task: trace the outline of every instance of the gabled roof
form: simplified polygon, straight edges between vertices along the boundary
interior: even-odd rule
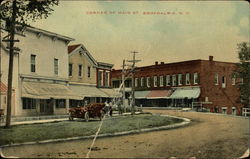
[[[86,48],[85,48],[83,44],[76,44],[74,45],[69,45],[68,48],[68,52],[69,56],[76,52],[77,49],[82,49],[83,52],[81,53],[85,53],[84,54],[88,59],[89,60],[96,66],[98,65],[97,61],[96,61]]]
[[[68,48],[68,54],[69,54],[74,50],[82,44],[76,44],[74,45],[69,45]]]

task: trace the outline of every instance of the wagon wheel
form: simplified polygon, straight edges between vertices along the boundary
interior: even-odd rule
[[[84,114],[84,118],[87,123],[89,120],[89,112],[87,112]]]
[[[100,112],[100,117],[99,117],[101,121],[103,119],[104,115],[104,111],[102,109]]]

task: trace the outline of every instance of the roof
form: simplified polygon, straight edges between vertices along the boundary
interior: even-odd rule
[[[76,44],[74,45],[69,45],[68,48],[68,53],[70,53],[82,44]]]

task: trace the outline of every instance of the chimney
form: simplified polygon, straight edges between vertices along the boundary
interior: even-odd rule
[[[209,61],[213,61],[213,56],[209,56]]]
[[[163,62],[159,63],[162,65],[165,63]]]
[[[155,65],[158,65],[158,61],[155,61]]]

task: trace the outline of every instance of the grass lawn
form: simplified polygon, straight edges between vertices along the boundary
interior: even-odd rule
[[[4,145],[14,143],[19,143],[33,141],[38,141],[50,139],[54,139],[71,137],[82,136],[87,136],[94,135],[99,127],[100,121],[94,119],[87,122],[83,120],[66,121],[47,123],[26,125],[22,125],[12,126],[11,128],[7,128],[1,127],[0,130],[0,145]],[[110,133],[126,131],[131,130],[138,130],[144,128],[156,127],[166,125],[170,125],[170,124],[182,122],[182,120],[178,119],[159,116],[147,114],[142,115],[126,116],[122,116],[107,118],[104,121],[101,129],[100,134],[106,133]]]

